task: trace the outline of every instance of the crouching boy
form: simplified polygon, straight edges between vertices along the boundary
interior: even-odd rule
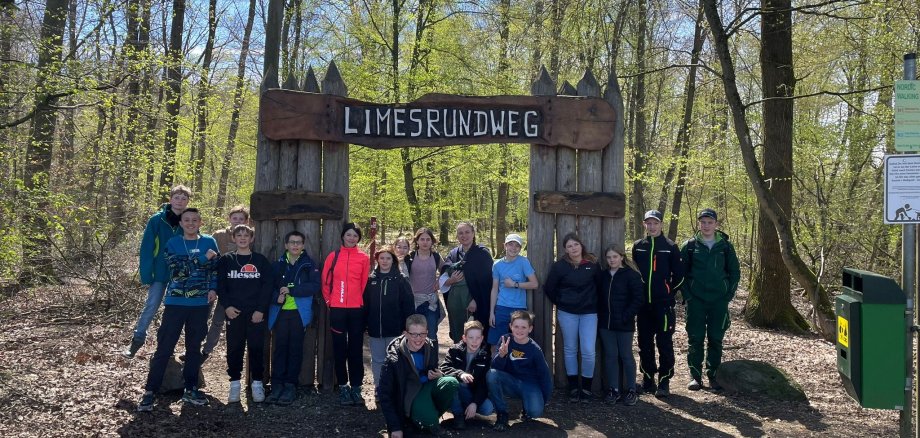
[[[453,424],[455,429],[462,430],[466,428],[465,420],[473,418],[477,413],[486,416],[491,415],[494,411],[494,406],[488,398],[488,389],[486,376],[490,368],[491,360],[488,348],[484,346],[483,325],[477,321],[467,321],[464,326],[464,333],[461,341],[449,349],[441,367],[445,375],[457,378],[460,383],[459,390],[453,401],[451,408],[454,417]]]
[[[387,357],[383,366],[379,388],[380,406],[385,418],[390,437],[395,438],[403,438],[406,425],[438,434],[440,416],[449,409],[458,390],[459,384],[457,378],[446,376],[438,367],[438,354],[433,342],[427,337],[428,333],[427,321],[423,315],[415,314],[407,318],[405,332],[390,343],[387,349]]]
[[[492,368],[487,375],[489,398],[494,405],[497,412],[497,419],[494,427],[497,432],[508,429],[508,412],[505,397],[521,399],[524,411],[522,415],[524,419],[540,417],[552,393],[552,378],[541,348],[529,335],[533,328],[533,319],[529,312],[517,310],[511,314],[510,335],[504,335],[500,338],[497,351],[492,359]]]

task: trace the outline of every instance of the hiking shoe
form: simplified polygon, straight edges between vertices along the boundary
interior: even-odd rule
[[[453,428],[456,430],[466,430],[467,428],[466,421],[465,423],[464,413],[460,413],[455,415],[453,421]]]
[[[621,395],[618,389],[609,389],[606,395],[603,400],[605,404],[611,404],[611,405],[615,404],[621,400]]]
[[[493,426],[493,429],[498,432],[506,431],[509,427],[508,420],[508,412],[498,412],[496,421]]]
[[[239,380],[235,380],[230,382],[229,392],[228,399],[228,403],[237,403],[241,401],[241,384]]]
[[[688,384],[687,389],[691,391],[698,391],[701,389],[701,385],[697,378],[692,378]]]
[[[361,385],[351,387],[350,394],[351,404],[354,406],[365,406],[365,400],[361,393]]]
[[[633,406],[637,403],[638,397],[637,393],[634,389],[630,389],[626,395],[623,400],[625,405],[628,406]]]
[[[670,392],[667,383],[662,383],[664,384],[659,384],[659,386],[657,390],[656,390],[654,394],[656,398],[665,398],[669,396]]]
[[[647,378],[643,378],[643,383],[641,389],[643,393],[651,394],[655,393],[657,388],[653,380]]]
[[[719,391],[723,389],[722,385],[720,385],[715,377],[710,377],[709,380],[709,384],[711,389],[717,391]]]
[[[133,358],[139,350],[144,344],[145,340],[141,339],[133,338],[130,344],[121,352],[122,356],[129,359]]]
[[[291,383],[286,383],[282,389],[280,389],[280,397],[276,403],[280,405],[286,406],[292,404],[296,398],[296,386]]]
[[[575,388],[568,391],[568,398],[569,402],[578,402],[581,396],[581,390],[577,388]]]
[[[146,391],[143,395],[137,407],[137,412],[149,412],[153,410],[155,402],[155,395],[153,391]]]
[[[338,400],[338,404],[341,406],[350,406],[354,405],[354,401],[352,398],[352,392],[348,385],[340,385],[340,388]]]
[[[256,403],[260,403],[265,401],[265,394],[264,387],[262,382],[257,380],[253,380],[251,384],[252,401]]]
[[[281,383],[271,384],[271,390],[269,394],[265,399],[265,403],[272,404],[278,403],[278,401],[282,394],[284,386],[285,385]]]
[[[196,386],[191,389],[186,389],[181,400],[185,403],[191,404],[196,406],[200,406],[207,405],[209,402],[204,393],[200,391]]]
[[[587,389],[582,389],[581,388],[579,397],[581,402],[584,403],[589,403],[593,400],[595,399],[594,393]]]

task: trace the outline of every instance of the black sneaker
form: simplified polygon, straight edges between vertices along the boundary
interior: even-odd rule
[[[664,381],[659,383],[658,387],[654,394],[656,398],[667,398],[670,394],[669,387],[669,383],[666,381]]]
[[[280,396],[277,402],[277,404],[286,406],[292,404],[296,398],[296,386],[291,383],[285,384]]]
[[[351,406],[355,404],[352,398],[352,392],[348,385],[340,385],[339,395],[338,400],[338,404],[341,406]]]
[[[623,399],[625,405],[628,406],[633,406],[637,403],[638,397],[637,393],[634,389],[630,389]]]
[[[508,412],[498,412],[496,421],[492,428],[496,431],[501,432],[506,430],[509,428],[508,419]]]
[[[581,389],[580,392],[579,397],[581,402],[584,403],[590,403],[595,397],[593,393],[590,390],[586,389]]]
[[[720,385],[715,377],[710,377],[709,380],[709,384],[711,389],[715,391],[720,391],[724,388]]]
[[[701,385],[699,379],[693,378],[692,378],[688,384],[687,389],[691,391],[698,391],[701,389]]]
[[[153,410],[155,402],[155,395],[153,391],[146,391],[143,395],[137,407],[137,412],[150,412]]]
[[[265,399],[265,403],[270,404],[277,404],[282,394],[284,386],[283,384],[279,384],[275,385],[273,383],[271,390],[269,394]]]
[[[612,405],[617,403],[617,402],[621,401],[621,396],[620,392],[616,389],[609,389],[604,399],[604,403]]]
[[[452,425],[455,430],[466,430],[467,428],[466,422],[464,417],[464,413],[454,414],[453,422]]]
[[[182,398],[182,402],[198,406],[208,405],[209,401],[203,392],[201,392],[197,387],[195,388],[185,390]]]
[[[573,402],[574,403],[579,401],[581,397],[581,390],[577,388],[575,388],[568,391],[568,398],[569,402]]]
[[[130,359],[134,357],[139,349],[144,345],[145,341],[142,339],[133,338],[131,342],[121,353],[123,357]]]
[[[641,389],[643,393],[650,394],[654,394],[656,391],[657,387],[652,379],[644,378],[643,379],[643,383]]]

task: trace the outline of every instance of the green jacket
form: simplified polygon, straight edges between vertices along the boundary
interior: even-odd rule
[[[711,249],[706,246],[699,233],[693,238],[687,240],[681,247],[681,257],[685,266],[685,278],[683,292],[685,300],[699,299],[706,302],[714,302],[722,300],[729,301],[734,298],[740,279],[740,271],[739,262],[733,246],[728,240],[728,235],[717,229],[715,236],[716,241]]]

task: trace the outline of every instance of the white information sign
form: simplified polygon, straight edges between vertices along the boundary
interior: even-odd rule
[[[884,168],[885,175],[884,198],[884,224],[920,224],[920,155],[908,154],[906,155],[889,155],[885,157]]]
[[[920,151],[920,81],[914,80],[901,80],[895,82],[895,151]]]

